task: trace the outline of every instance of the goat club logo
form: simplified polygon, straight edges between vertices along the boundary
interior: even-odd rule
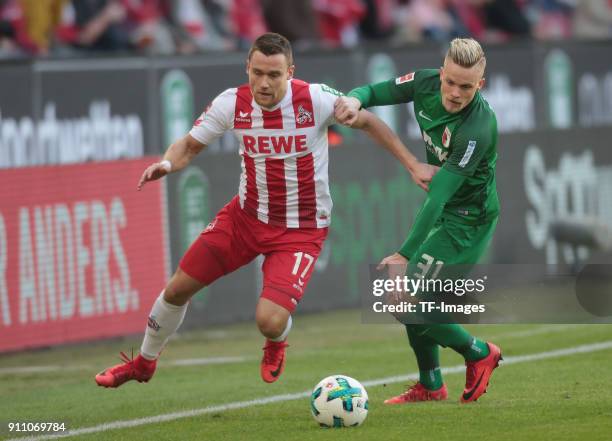
[[[303,125],[307,123],[311,123],[313,120],[312,113],[308,111],[301,105],[299,105],[298,108],[298,113],[296,117],[296,120],[299,125]]]

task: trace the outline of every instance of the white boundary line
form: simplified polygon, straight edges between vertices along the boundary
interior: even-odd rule
[[[569,330],[577,328],[584,325],[575,325],[546,325],[539,327],[531,329],[527,329],[522,331],[514,331],[486,336],[486,341],[491,341],[496,339],[509,338],[514,338],[529,337],[542,334],[561,332],[565,332]],[[482,337],[485,338],[485,335]]]
[[[41,441],[95,433],[163,422],[238,409],[280,402],[296,400],[310,396],[311,390],[297,393],[272,396],[260,399],[235,402],[185,411],[177,412],[130,420],[118,421],[67,431],[66,433],[54,435],[43,435],[31,437],[12,438],[6,441]],[[612,349],[612,340],[602,342],[537,353],[515,356],[506,356],[502,362],[503,365],[523,363],[533,361]],[[412,373],[407,375],[387,377],[363,382],[366,387],[402,382],[417,378],[419,373]],[[457,365],[452,367],[442,369],[442,373],[446,374],[459,373],[465,370],[465,365]]]

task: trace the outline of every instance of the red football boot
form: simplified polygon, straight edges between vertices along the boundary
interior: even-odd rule
[[[267,339],[264,348],[263,346],[264,354],[261,363],[261,368],[260,370],[262,379],[268,383],[273,383],[278,379],[284,370],[285,362],[285,349],[288,345],[286,341],[280,342],[275,342]]]
[[[446,400],[448,396],[447,386],[444,384],[438,389],[433,391],[425,388],[419,381],[409,387],[405,392],[395,397],[393,397],[384,401],[385,404],[402,404],[414,402],[429,401],[435,401]]]
[[[483,359],[475,361],[466,361],[466,384],[460,401],[464,403],[476,401],[480,396],[486,393],[490,378],[495,368],[497,368],[502,357],[500,348],[491,343],[487,342],[490,353]]]
[[[121,358],[124,363],[114,366],[103,371],[96,375],[95,380],[99,386],[116,388],[130,380],[135,380],[139,382],[148,382],[155,372],[156,366],[156,360],[150,361],[142,357],[140,354],[135,358],[129,359],[125,353],[121,352]]]

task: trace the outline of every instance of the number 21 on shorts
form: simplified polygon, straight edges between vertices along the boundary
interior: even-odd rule
[[[423,279],[424,278],[436,279],[441,270],[444,262],[440,260],[435,261],[435,266],[431,275],[428,275],[434,264],[435,258],[429,255],[424,253],[421,257],[422,260],[416,265],[421,271],[414,274],[415,277]]]

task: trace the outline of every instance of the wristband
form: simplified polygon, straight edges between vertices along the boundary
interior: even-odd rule
[[[171,171],[172,167],[172,165],[170,161],[168,160],[164,160],[160,162],[160,164],[164,170],[168,173]]]

